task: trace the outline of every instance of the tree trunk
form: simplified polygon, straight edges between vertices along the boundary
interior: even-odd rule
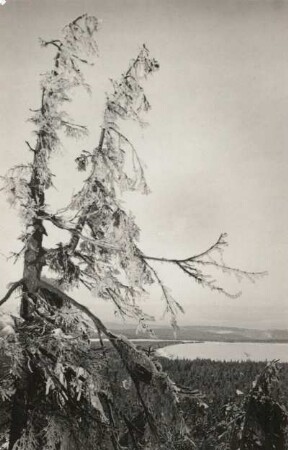
[[[45,262],[44,258],[45,252],[42,245],[43,241],[43,236],[46,232],[41,220],[36,217],[33,221],[33,230],[28,238],[24,255],[23,286],[23,290],[21,302],[20,314],[23,319],[30,322],[33,318],[34,303],[37,301],[37,294],[42,269]],[[16,387],[16,391],[14,395],[11,417],[11,422],[9,442],[9,450],[12,450],[15,444],[22,434],[27,425],[28,415],[28,407],[35,384],[34,373],[24,375]],[[31,197],[39,209],[44,205],[45,200],[44,193],[44,189],[41,185],[38,175],[38,162],[42,151],[39,139],[35,151],[33,165],[33,170],[30,182],[30,187]]]
[[[27,391],[26,384],[24,384],[22,379],[22,386],[17,386],[16,391],[14,395],[11,416],[10,438],[9,441],[9,450],[12,450],[15,444],[21,436],[24,429],[27,423],[28,416],[27,412]]]

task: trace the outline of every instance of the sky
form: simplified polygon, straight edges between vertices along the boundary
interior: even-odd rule
[[[146,165],[146,173],[151,192],[149,196],[130,194],[124,197],[126,208],[132,211],[141,230],[140,248],[147,254],[168,257],[186,257],[203,251],[216,241],[221,232],[228,232],[230,246],[225,250],[225,260],[229,265],[253,271],[267,271],[269,275],[253,284],[246,282],[239,284],[230,277],[222,282],[234,291],[242,289],[242,297],[232,300],[204,289],[186,277],[176,268],[155,263],[155,267],[174,296],[184,306],[185,314],[179,316],[179,324],[215,325],[257,328],[286,328],[288,317],[287,295],[288,251],[287,221],[288,217],[286,176],[288,167],[287,145],[288,89],[288,0],[95,0],[7,0],[6,4],[0,7],[0,121],[1,174],[13,165],[29,161],[25,140],[33,141],[29,108],[37,108],[40,102],[39,75],[49,69],[53,52],[39,47],[39,37],[46,39],[57,38],[64,25],[86,11],[102,20],[98,35],[99,57],[86,74],[93,91],[90,97],[84,92],[76,95],[70,112],[74,118],[89,127],[90,135],[77,144],[67,141],[53,159],[52,170],[57,176],[56,189],[48,194],[48,200],[53,208],[65,206],[84,178],[75,171],[74,159],[81,150],[94,148],[98,140],[106,92],[111,89],[109,79],[119,77],[144,42],[159,61],[160,69],[144,86],[153,109],[147,115],[148,126],[141,129],[127,124],[127,130]],[[4,295],[7,284],[21,277],[21,261],[17,266],[5,257],[18,247],[22,226],[19,218],[1,195],[0,248],[0,291]],[[107,303],[91,297],[86,291],[80,290],[75,296],[104,320],[114,321],[113,310]],[[148,313],[154,314],[157,322],[162,320],[163,305],[160,290],[154,287],[143,305]],[[11,299],[5,310],[17,307],[17,299]],[[53,233],[54,242],[63,237]]]

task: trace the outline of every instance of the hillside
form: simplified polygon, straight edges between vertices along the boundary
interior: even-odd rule
[[[197,326],[189,325],[187,326],[181,326],[177,333],[177,339],[182,340],[210,341],[239,342],[288,342],[288,330],[264,330],[229,327],[205,326]],[[142,338],[150,336],[136,333],[136,325],[130,324],[120,324],[111,323],[109,327],[112,330],[116,333],[124,335],[132,339]],[[154,325],[156,326],[151,326],[155,334],[155,338],[169,340],[174,338],[173,331],[171,327]]]

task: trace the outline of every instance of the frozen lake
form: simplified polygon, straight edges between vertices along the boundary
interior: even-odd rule
[[[209,359],[221,361],[245,361],[249,360],[254,361],[270,361],[275,359],[284,362],[288,362],[288,343],[265,343],[235,342],[231,343],[227,342],[198,342],[196,343],[187,343],[168,346],[157,350],[157,355],[175,359],[198,359]]]

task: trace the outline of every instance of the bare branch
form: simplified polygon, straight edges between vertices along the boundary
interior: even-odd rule
[[[49,46],[50,45],[55,46],[59,51],[60,52],[63,45],[63,43],[59,40],[55,39],[57,40],[46,41],[41,39],[41,45],[45,47]]]
[[[228,246],[228,243],[226,239],[228,235],[226,234],[228,233],[221,233],[219,237],[215,243],[205,251],[199,254],[188,258],[181,261],[181,260],[178,262],[184,262],[192,260],[190,259],[194,260],[201,257],[206,256],[210,253],[215,250],[220,250],[224,247]]]
[[[189,262],[207,255],[212,251],[216,249],[220,249],[221,247],[228,246],[228,244],[226,240],[227,234],[222,232],[217,240],[217,241],[206,250],[200,254],[194,255],[184,259],[168,258],[150,256],[142,255],[143,258],[148,260],[152,260],[161,262],[174,263],[174,264],[181,263]]]
[[[199,270],[196,267],[196,265],[210,266],[229,272],[248,278],[251,282],[254,277],[258,277],[266,275],[268,273],[266,271],[260,272],[251,272],[228,266],[222,260],[220,264],[209,256],[215,250],[222,252],[223,248],[224,247],[228,246],[228,242],[226,241],[227,233],[222,233],[214,244],[212,245],[206,250],[200,254],[194,255],[184,259],[168,258],[161,257],[147,256],[141,253],[141,258],[144,260],[148,260],[167,263],[171,263],[177,265],[182,271],[191,276],[195,278],[200,274]],[[210,258],[208,261],[204,259],[201,259],[207,256]]]
[[[267,275],[267,272],[251,272],[232,267],[226,265],[222,258],[223,248],[224,247],[228,246],[227,237],[227,233],[222,233],[214,244],[210,246],[207,250],[196,255],[183,259],[157,257],[144,255],[140,252],[139,257],[144,261],[155,261],[157,262],[174,264],[187,275],[193,278],[198,283],[212,291],[216,291],[225,295],[230,298],[238,298],[241,294],[241,292],[231,293],[224,288],[218,285],[217,281],[210,277],[211,275],[203,273],[198,266],[209,267],[222,271],[225,275],[225,273],[234,275],[239,282],[244,278],[254,283],[257,278]],[[156,279],[162,288],[163,289],[154,268],[149,265],[150,270],[153,272]],[[218,252],[220,256],[220,263],[210,254]],[[167,298],[164,289],[163,293],[166,299]]]
[[[8,290],[6,294],[0,301],[0,306],[4,304],[10,297],[12,294],[18,287],[23,286],[23,279],[20,280],[12,284],[10,288]]]
[[[35,152],[36,150],[32,147],[28,141],[25,141],[25,142],[28,147],[30,151]]]
[[[87,16],[87,13],[85,13],[79,16],[70,23],[74,25],[82,19]]]

